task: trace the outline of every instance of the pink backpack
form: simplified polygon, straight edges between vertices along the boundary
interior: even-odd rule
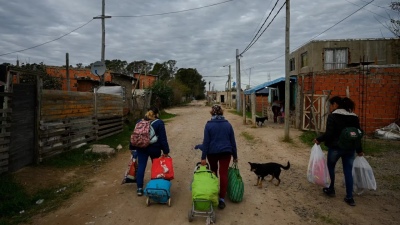
[[[144,148],[153,143],[157,141],[157,136],[156,136],[154,131],[151,126],[151,125],[155,120],[151,122],[143,119],[141,121],[137,123],[134,129],[130,139],[132,145],[136,147],[143,148]]]

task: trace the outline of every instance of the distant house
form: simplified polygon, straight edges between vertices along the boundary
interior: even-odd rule
[[[220,104],[224,105],[228,107],[234,107],[236,104],[236,91],[230,91],[232,92],[226,91],[208,91],[206,92],[207,100],[211,105],[211,103]]]
[[[356,104],[355,112],[359,115],[362,128],[370,135],[376,130],[400,119],[400,58],[399,51],[400,39],[344,39],[340,40],[326,40],[312,41],[303,46],[290,54],[290,75],[297,76],[296,115],[297,127],[305,130],[316,129],[325,132],[326,118],[329,113],[329,106],[328,99],[333,96],[338,95],[342,97],[349,96]]]
[[[145,89],[150,87],[157,81],[158,77],[157,75],[148,74],[134,73],[135,83],[132,85],[134,85],[133,89]]]
[[[62,90],[67,91],[69,82],[69,91],[87,92],[93,92],[96,87],[97,89],[100,85],[100,80],[99,76],[92,74],[90,69],[86,68],[69,68],[69,75],[67,78],[66,72],[66,68],[64,67],[46,66],[46,72],[50,75],[56,77],[61,77],[63,82],[62,85]],[[132,110],[132,85],[136,79],[131,76],[110,71],[106,71],[104,75],[104,86],[121,86],[124,91],[124,96],[123,96],[125,104],[124,111],[124,115],[125,115]]]
[[[277,97],[279,101],[285,101],[285,77],[281,77],[274,80],[265,82],[249,89],[245,90],[244,93],[247,99],[246,102],[250,102],[250,95],[254,93],[256,96],[256,104],[255,108],[257,113],[261,112],[266,115],[268,109],[273,101],[274,97]],[[290,92],[291,100],[290,105],[292,109],[295,104],[295,98],[294,98],[296,91],[296,77],[292,77],[288,80],[290,80]]]

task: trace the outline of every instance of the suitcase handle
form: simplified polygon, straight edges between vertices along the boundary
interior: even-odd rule
[[[198,166],[202,166],[201,163],[202,162],[198,162],[196,165],[196,170],[200,167]],[[208,162],[206,165],[205,165],[208,170],[210,167]]]

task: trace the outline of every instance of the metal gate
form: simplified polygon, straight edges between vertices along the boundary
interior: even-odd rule
[[[319,95],[305,94],[304,96],[303,107],[303,125],[302,129],[305,130],[315,130],[321,132],[325,132],[326,126],[326,121],[327,115],[329,112],[329,106],[327,100],[328,96],[326,95]]]

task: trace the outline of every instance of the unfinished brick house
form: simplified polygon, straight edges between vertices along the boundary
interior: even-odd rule
[[[67,77],[66,72],[66,68],[62,67],[48,66],[45,71],[50,75],[56,77],[61,77],[62,81],[62,90],[67,91],[89,92],[93,92],[96,87],[97,89],[100,85],[100,80],[99,76],[92,74],[90,69],[84,68],[69,68],[69,77]],[[124,91],[123,95],[124,101],[124,116],[132,110],[132,89],[134,82],[135,78],[124,74],[116,73],[110,71],[106,71],[104,75],[104,82],[105,86],[121,86]]]
[[[377,129],[399,120],[400,116],[400,74],[399,39],[345,39],[341,40],[328,40],[312,41],[291,53],[290,58],[290,70],[292,76],[297,76],[298,84],[296,106],[296,127],[303,129],[317,129],[325,132],[326,117],[329,112],[328,98],[337,95],[344,97],[348,95],[356,104],[355,113],[359,115],[362,128],[370,135]]]

